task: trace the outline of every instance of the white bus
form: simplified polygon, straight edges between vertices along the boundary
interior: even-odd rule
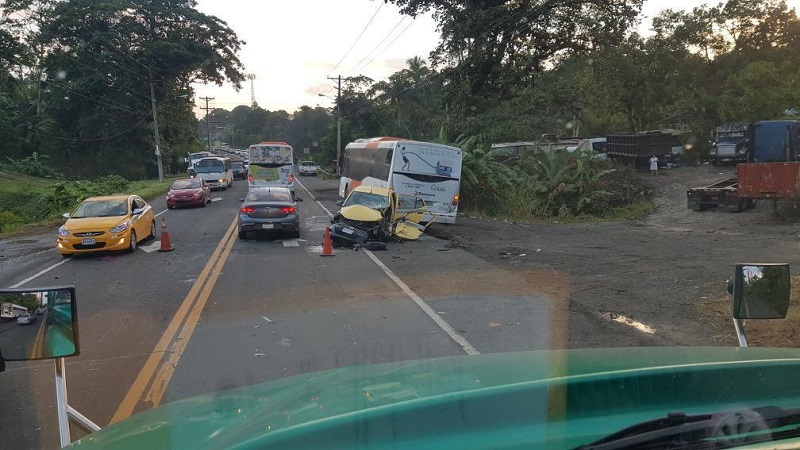
[[[15,318],[22,314],[26,314],[29,313],[28,308],[11,303],[7,302],[0,305],[0,317],[5,318]]]
[[[233,172],[230,158],[218,157],[205,157],[196,162],[194,167],[195,177],[203,179],[212,188],[221,188],[226,189],[232,186],[233,176]]]
[[[295,174],[293,148],[285,142],[276,142],[266,141],[258,144],[250,145],[248,149],[249,166],[248,171],[248,187],[271,186],[288,187],[294,197],[295,194]]]
[[[374,185],[392,188],[400,194],[417,196],[423,199],[431,212],[435,214],[435,222],[454,223],[457,215],[462,161],[462,152],[459,148],[433,143],[421,142],[390,137],[375,138],[358,140],[347,145],[342,156],[339,196],[345,198],[351,190],[360,185]]]

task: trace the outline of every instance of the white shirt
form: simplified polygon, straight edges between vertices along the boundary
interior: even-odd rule
[[[654,156],[650,158],[650,170],[654,171],[658,169],[658,158]]]

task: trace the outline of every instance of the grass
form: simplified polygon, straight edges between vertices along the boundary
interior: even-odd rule
[[[53,187],[59,182],[49,179],[41,178],[5,171],[0,171],[0,238],[36,231],[41,228],[49,229],[64,221],[60,215],[66,211],[43,210],[47,196],[52,195]],[[129,183],[124,192],[138,195],[148,201],[165,193],[173,180],[184,177],[180,175],[165,176],[165,181],[150,180],[134,181]]]

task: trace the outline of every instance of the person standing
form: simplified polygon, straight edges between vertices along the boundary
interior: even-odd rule
[[[650,170],[651,174],[656,175],[658,175],[658,162],[659,162],[658,158],[654,155],[653,154],[649,160],[650,166]]]

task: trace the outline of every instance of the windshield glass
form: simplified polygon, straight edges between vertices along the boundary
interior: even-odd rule
[[[223,172],[224,166],[223,162],[219,160],[201,160],[195,165],[195,169],[198,174],[205,173],[216,173]]]
[[[361,192],[353,192],[344,203],[343,206],[361,205],[376,209],[386,209],[389,205],[388,196],[369,193]]]
[[[127,201],[123,199],[121,200],[99,200],[85,201],[78,206],[71,216],[71,218],[106,217],[117,216],[125,216],[128,212]]]
[[[248,194],[246,198],[246,202],[266,202],[270,201],[281,202],[292,202],[291,192],[287,190],[261,189],[253,189]]]
[[[791,439],[800,400],[800,0],[357,0],[227,1],[0,0],[0,288],[75,287],[75,323],[66,303],[19,324],[13,306],[0,312],[0,447],[20,450],[62,448],[52,365],[70,330],[79,330],[79,354],[66,356],[68,405],[105,429],[94,434],[70,424],[71,441],[108,448],[298,448],[303,449],[496,448],[573,449],[595,443],[653,449],[662,444],[727,447],[761,437]]]
[[[177,180],[171,185],[171,189],[176,190],[201,188],[201,180],[197,179],[185,179],[183,180]]]

